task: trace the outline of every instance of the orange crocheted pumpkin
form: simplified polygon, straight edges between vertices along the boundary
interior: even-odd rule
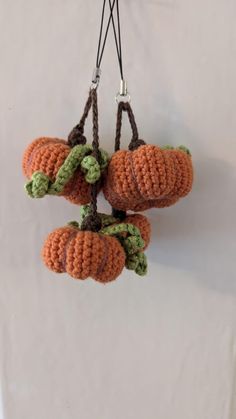
[[[24,174],[29,180],[33,173],[38,171],[43,173],[49,177],[52,182],[54,182],[58,171],[70,153],[71,149],[66,141],[60,139],[43,137],[35,140],[28,146],[24,153],[22,165]],[[60,195],[63,195],[66,199],[75,204],[85,204],[89,202],[90,196],[91,185],[86,182],[84,175],[79,167],[66,185]]]
[[[172,205],[182,197],[186,196],[190,191],[192,187],[193,177],[193,170],[190,152],[184,148],[174,149],[161,149],[160,147],[152,145],[142,145],[133,151],[129,151],[121,150],[114,153],[108,167],[108,173],[103,190],[105,197],[114,208],[125,211],[129,210],[140,211],[150,208],[157,207],[166,207]]]
[[[55,230],[50,234],[46,240],[42,250],[42,256],[46,266],[53,271],[59,273],[66,272],[74,278],[83,280],[89,277],[91,277],[97,281],[104,283],[112,281],[116,279],[124,268],[126,256],[124,250],[119,242],[116,238],[88,231],[81,231],[72,226],[66,226]]]

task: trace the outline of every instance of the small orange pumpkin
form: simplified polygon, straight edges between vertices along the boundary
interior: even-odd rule
[[[44,244],[42,251],[42,255],[45,265],[51,270],[58,273],[66,272],[74,278],[83,280],[90,277],[97,281],[104,283],[112,281],[118,277],[125,265],[126,256],[123,248],[117,239],[113,237],[89,231],[81,231],[71,225],[59,228],[50,233]]]
[[[71,149],[65,140],[43,137],[35,140],[27,147],[24,153],[22,165],[24,174],[29,180],[34,172],[39,171],[45,174],[54,182],[58,171],[70,153]],[[84,175],[79,167],[73,176],[63,189],[61,195],[74,204],[87,204],[90,200],[91,185],[86,182]]]
[[[114,208],[125,211],[129,210],[140,211],[150,208],[157,207],[164,207],[172,205],[177,202],[180,198],[186,196],[190,191],[192,187],[193,177],[193,168],[190,154],[185,148],[173,149],[161,149],[160,147],[152,145],[143,145],[132,151],[120,150],[114,153],[109,164],[107,176],[103,190],[105,197]]]

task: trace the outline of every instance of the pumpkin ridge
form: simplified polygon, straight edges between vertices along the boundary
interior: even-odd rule
[[[76,231],[72,231],[70,235],[67,240],[64,250],[63,256],[61,264],[65,272],[66,272],[67,255],[67,250],[69,246],[69,245],[73,238],[75,238],[78,232],[78,231],[74,230]]]
[[[162,191],[162,184],[166,182],[166,175],[165,164],[163,164],[163,156],[159,147],[150,145],[146,145],[143,149],[144,154],[147,167],[148,174],[147,178],[152,180],[149,182],[149,186],[144,180],[145,192],[145,199],[156,199],[156,197],[161,195]],[[154,156],[156,163],[154,166],[152,160]],[[162,169],[164,166],[165,173],[162,173]],[[156,180],[154,177],[156,174]],[[151,156],[150,154],[151,151]]]
[[[81,264],[80,270],[81,274],[81,278],[79,279],[85,279],[89,276],[90,273],[84,277],[84,272],[86,272],[86,266],[84,263],[84,256],[86,248],[85,246],[86,240],[86,233],[92,233],[90,232],[80,231],[80,236],[78,241],[79,241],[80,246],[78,246],[79,250],[80,250]],[[76,250],[74,245],[73,252],[73,272],[75,268],[76,269],[77,260],[76,256]],[[82,244],[81,242],[82,240]]]
[[[61,143],[61,144],[65,143],[66,146],[66,142],[63,140],[62,139],[50,138],[45,137],[45,141],[41,145],[40,143],[35,146],[28,157],[27,161],[25,165],[26,173],[25,173],[27,177],[30,177],[29,172],[29,168],[32,161],[35,156],[39,150],[52,143],[62,142]],[[40,140],[40,139],[41,138],[37,139]],[[36,139],[35,141],[37,141]]]
[[[145,148],[145,153],[147,164],[149,170],[148,170],[150,177],[152,189],[152,195],[156,196],[161,194],[160,193],[160,184],[159,182],[160,174],[157,168],[158,167],[157,165],[153,165],[152,158],[156,159],[156,147],[154,146],[148,146],[148,144]]]
[[[104,248],[103,257],[100,264],[99,265],[96,274],[96,276],[98,276],[102,273],[105,266],[107,262],[108,258],[108,244],[106,238],[100,234],[99,235],[99,239],[103,242]]]
[[[27,177],[29,176],[30,178],[29,171],[30,165],[34,157],[38,151],[39,150],[49,143],[50,143],[50,140],[47,140],[49,141],[45,141],[43,144],[39,144],[33,149],[28,157],[26,164],[26,173]]]
[[[135,168],[132,156],[132,153],[134,152],[130,151],[128,155],[129,161],[130,159],[131,169],[131,176],[134,184],[136,188],[137,193],[141,196],[139,197],[143,199],[145,198],[143,196],[140,188],[136,178]]]

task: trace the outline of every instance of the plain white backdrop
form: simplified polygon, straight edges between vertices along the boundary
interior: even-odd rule
[[[236,165],[236,0],[120,0],[122,27],[124,68],[141,137],[153,144],[185,144],[191,150],[195,167],[194,192],[171,209],[152,210],[147,213],[152,223],[152,242],[148,251],[149,275],[142,279],[127,271],[114,283],[103,287],[91,280],[82,283],[48,272],[40,260],[40,250],[44,239],[51,230],[79,217],[79,209],[61,198],[49,197],[39,201],[27,198],[23,190],[24,180],[21,170],[22,153],[31,140],[42,135],[65,138],[80,117],[87,95],[95,60],[102,0],[0,0],[0,84],[1,195],[0,216],[1,259],[0,326],[0,383],[3,419],[236,419],[236,256],[235,195]],[[113,39],[110,35],[102,65],[102,78],[99,90],[100,135],[102,146],[112,153],[113,148],[116,106],[114,96],[119,87],[119,75]],[[129,126],[125,123],[122,144],[125,148],[130,138]],[[100,210],[110,209],[101,197],[99,201]],[[90,123],[86,134],[91,138]]]

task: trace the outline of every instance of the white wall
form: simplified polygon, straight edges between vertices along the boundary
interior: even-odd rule
[[[41,135],[65,137],[78,120],[86,98],[94,63],[102,1],[62,0],[0,0],[0,73],[1,202],[0,209],[1,265],[0,319],[1,331],[1,383],[4,419],[221,419],[236,419],[236,289],[235,254],[236,106],[236,0],[121,0],[125,71],[141,136],[152,144],[184,144],[191,149],[195,166],[195,182],[192,194],[173,208],[148,212],[153,228],[152,243],[148,251],[149,273],[144,280],[127,271],[116,282],[104,287],[90,280],[80,283],[48,272],[40,260],[40,250],[45,237],[52,229],[80,216],[78,208],[61,199],[49,197],[39,201],[30,200],[24,195],[21,162],[23,150],[32,139]],[[99,91],[101,141],[104,147],[112,152],[116,107],[113,97],[119,86],[119,76],[113,41],[111,37],[104,56],[102,80]],[[131,134],[126,124],[123,140],[125,147]],[[110,208],[100,199],[100,210]]]

